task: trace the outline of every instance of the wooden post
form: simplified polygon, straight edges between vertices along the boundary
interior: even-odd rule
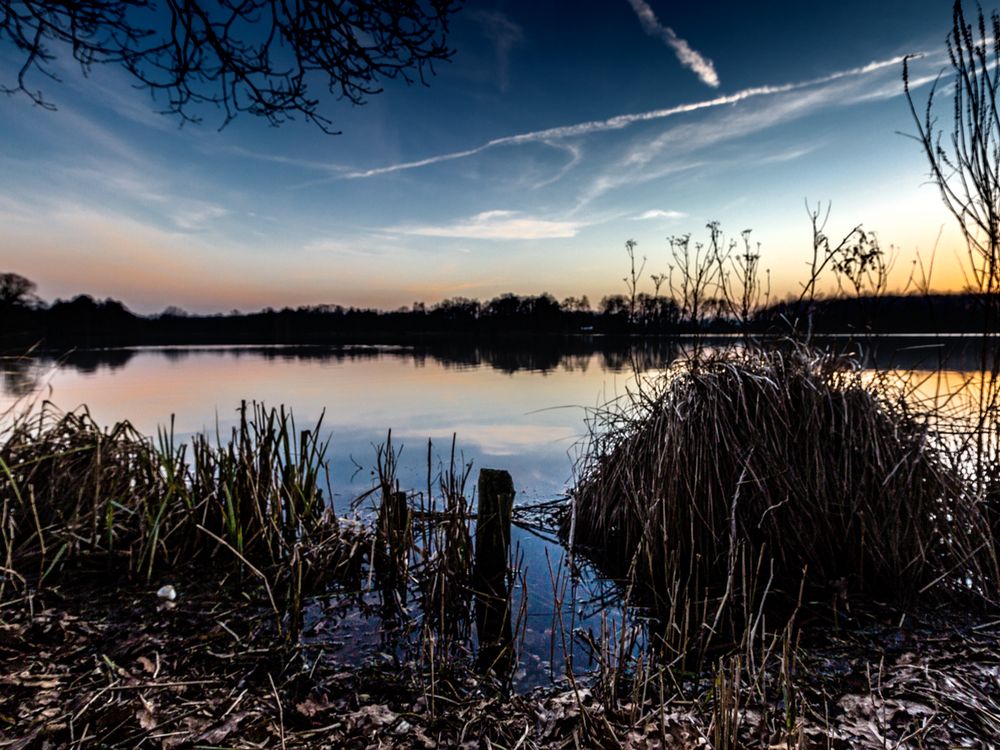
[[[478,481],[478,505],[473,586],[476,593],[476,611],[479,652],[477,663],[481,671],[492,671],[505,679],[513,667],[513,643],[510,618],[511,600],[508,576],[512,510],[515,491],[510,474],[505,470],[481,469]]]

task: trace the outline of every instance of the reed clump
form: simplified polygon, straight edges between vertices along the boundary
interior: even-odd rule
[[[298,431],[290,411],[242,403],[238,421],[227,440],[197,435],[188,443],[175,440],[171,430],[162,430],[155,441],[138,432],[128,421],[102,428],[85,409],[63,414],[47,404],[10,426],[0,445],[0,496],[2,560],[10,575],[25,584],[38,585],[58,576],[71,564],[102,562],[110,569],[145,578],[192,563],[212,565],[221,574],[235,573],[263,584],[274,608],[298,613],[302,593],[333,579],[360,576],[367,544],[355,527],[341,528],[323,491],[326,444],[319,439],[319,429]]]
[[[791,601],[822,592],[829,603],[860,596],[901,603],[954,589],[964,550],[955,546],[968,535],[951,532],[968,520],[959,476],[937,447],[928,421],[909,407],[901,391],[885,380],[862,373],[856,361],[795,346],[785,349],[748,348],[698,356],[679,361],[658,380],[596,414],[562,533],[609,573],[630,581],[632,592],[666,618],[678,640],[720,633],[740,634],[750,627],[764,597],[783,591]]]

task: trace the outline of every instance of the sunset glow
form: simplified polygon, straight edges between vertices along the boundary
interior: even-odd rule
[[[330,303],[387,308],[456,296],[485,298],[504,293],[602,296],[622,292],[623,242],[634,237],[651,273],[667,270],[667,236],[688,233],[702,238],[706,222],[717,219],[730,236],[752,227],[777,298],[799,289],[811,238],[804,201],[832,203],[831,236],[863,223],[898,254],[892,286],[902,289],[918,251],[926,263],[936,247],[934,289],[963,288],[961,241],[932,184],[918,144],[900,135],[914,130],[901,86],[901,57],[916,54],[911,79],[921,97],[946,63],[943,40],[950,20],[946,4],[924,0],[816,8],[780,1],[762,9],[734,3],[701,7],[619,0],[605,3],[477,3],[456,16],[451,34],[456,56],[422,87],[393,82],[361,108],[330,99],[326,108],[343,135],[330,136],[299,120],[275,129],[247,115],[218,130],[223,116],[207,109],[203,122],[180,125],[120,70],[97,65],[87,79],[66,55],[55,62],[62,82],[36,81],[59,111],[37,108],[23,95],[0,98],[0,253],[6,269],[32,278],[44,299],[87,293],[118,298],[136,312],[156,312],[171,304],[203,312]],[[0,52],[0,79],[16,77],[17,60],[9,48]]]

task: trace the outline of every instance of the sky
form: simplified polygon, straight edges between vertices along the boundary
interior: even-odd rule
[[[835,239],[863,223],[895,257],[893,287],[904,287],[917,254],[934,268],[931,285],[944,291],[963,287],[964,248],[928,172],[901,88],[902,55],[917,54],[912,76],[921,99],[947,64],[943,42],[952,21],[947,0],[889,0],[833,3],[634,0],[470,2],[452,21],[453,61],[437,65],[428,86],[389,82],[362,107],[330,98],[321,107],[343,134],[332,136],[301,120],[276,127],[244,114],[220,130],[222,115],[207,111],[203,123],[180,126],[118,68],[99,65],[87,78],[57,46],[56,81],[35,79],[57,111],[41,110],[23,96],[0,97],[0,269],[28,276],[46,300],[83,293],[119,299],[140,314],[174,305],[199,313],[327,303],[390,308],[460,296],[484,299],[506,292],[600,297],[625,291],[625,240],[634,239],[647,262],[645,276],[668,269],[669,236],[707,237],[706,222],[718,221],[729,237],[751,228],[776,298],[793,293],[804,280],[812,238],[806,205],[832,205],[827,231]],[[11,84],[21,61],[9,43],[0,38],[0,83]]]

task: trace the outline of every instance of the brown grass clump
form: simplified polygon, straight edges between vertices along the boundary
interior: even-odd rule
[[[35,587],[59,576],[71,564],[100,562],[105,568],[148,580],[156,573],[195,563],[263,585],[274,609],[297,613],[304,592],[322,587],[325,581],[359,576],[366,540],[353,529],[342,529],[323,493],[326,444],[319,439],[320,429],[298,431],[289,411],[243,403],[238,423],[227,440],[212,442],[202,434],[183,444],[165,430],[153,441],[125,422],[102,428],[85,409],[64,414],[47,405],[10,426],[0,444],[0,562],[11,581]]]
[[[643,599],[689,635],[700,627],[713,633],[726,623],[741,628],[749,623],[765,591],[783,591],[796,598],[804,580],[810,593],[821,590],[840,598],[856,594],[907,603],[929,588],[947,587],[955,555],[948,527],[958,521],[959,482],[936,450],[930,429],[886,382],[863,375],[854,361],[797,349],[785,351],[755,349],[703,356],[679,362],[651,387],[598,414],[562,532],[607,571],[630,580]]]

